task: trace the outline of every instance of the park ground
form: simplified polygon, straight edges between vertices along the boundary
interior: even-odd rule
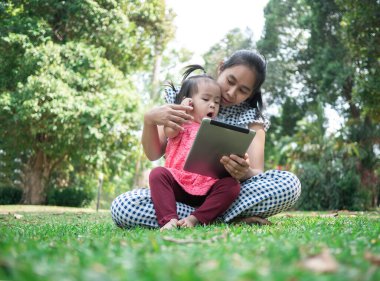
[[[307,280],[346,280],[369,281],[380,280],[380,210],[369,212],[331,211],[333,212],[288,212],[269,218],[273,225],[237,225],[219,224],[162,232],[156,229],[136,228],[125,230],[117,228],[112,221],[109,210],[96,211],[91,209],[44,206],[4,206],[0,207],[0,280],[103,280],[179,280],[183,281],[204,280],[284,280],[288,281]]]

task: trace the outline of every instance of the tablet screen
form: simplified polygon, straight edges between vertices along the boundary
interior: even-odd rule
[[[244,128],[224,123],[206,118],[204,118],[198,131],[195,139],[184,166],[184,170],[195,173],[216,178],[222,178],[229,175],[222,164],[220,162],[221,157],[225,155],[235,154],[241,156],[245,154],[254,137],[255,133],[254,131]]]

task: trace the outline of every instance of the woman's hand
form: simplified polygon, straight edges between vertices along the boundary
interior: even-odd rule
[[[146,112],[144,116],[144,122],[142,136],[141,140],[145,154],[149,160],[153,161],[159,159],[164,154],[167,142],[167,138],[164,133],[164,127],[172,129],[178,131],[183,130],[182,125],[192,119],[192,116],[186,113],[186,110],[191,111],[192,107],[174,104],[166,104],[161,106],[155,107]]]
[[[166,104],[161,106],[153,108],[145,114],[144,118],[147,124],[151,124],[165,126],[171,128],[175,130],[182,130],[182,124],[183,124],[194,118],[186,112],[192,111],[193,109],[191,106],[174,104]]]
[[[245,154],[243,158],[233,154],[229,156],[223,156],[220,161],[231,176],[237,180],[241,181],[249,178],[252,176],[251,173],[249,162],[248,154]]]

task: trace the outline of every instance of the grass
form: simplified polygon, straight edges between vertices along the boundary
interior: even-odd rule
[[[6,212],[6,206],[0,207],[0,280],[103,280],[166,280],[192,280],[285,280],[289,281],[304,280],[361,280],[380,280],[380,212],[356,213],[343,212],[334,217],[328,214],[316,213],[289,213],[275,216],[270,219],[274,224],[270,226],[259,226],[215,224],[211,226],[177,230],[161,233],[157,230],[140,228],[125,230],[117,228],[113,223],[108,212],[94,212],[66,209],[48,209],[23,212]],[[327,260],[322,260],[322,266],[336,262],[335,268],[325,273],[315,264],[308,268],[304,265],[311,261],[310,257],[325,252],[327,248],[329,252]]]

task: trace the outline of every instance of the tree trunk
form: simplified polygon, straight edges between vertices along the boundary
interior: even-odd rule
[[[155,53],[153,61],[153,66],[151,84],[152,89],[151,92],[151,100],[154,101],[159,100],[160,96],[159,95],[159,77],[160,67],[162,59],[162,57],[161,53],[157,51],[157,46],[155,49]]]
[[[366,189],[369,193],[371,197],[371,203],[370,207],[373,208],[379,207],[378,206],[379,190],[378,185],[379,187],[379,179],[374,170],[372,169],[367,169],[360,165],[361,181],[361,186]]]
[[[348,104],[351,116],[353,119],[358,120],[360,117],[360,111],[358,107],[355,104],[352,97],[352,92],[354,84],[353,79],[351,76],[348,76],[345,81],[343,85],[343,95],[345,98]]]
[[[31,204],[35,205],[40,204],[44,204],[46,201],[46,192],[48,180],[50,175],[52,166],[49,160],[46,155],[43,151],[39,150],[30,158],[24,170],[23,183],[23,195],[22,202],[25,204]]]
[[[374,171],[375,168],[374,164],[371,165],[370,163],[374,163],[373,159],[377,158],[372,148],[376,142],[376,140],[372,134],[368,134],[369,131],[373,129],[372,122],[370,118],[367,115],[362,122],[361,117],[361,113],[359,109],[355,104],[352,98],[353,82],[352,76],[348,76],[343,86],[343,94],[349,106],[350,117],[358,124],[360,124],[361,132],[355,140],[359,145],[367,156],[363,159],[358,159],[358,173],[360,174],[361,182],[361,187],[369,193],[371,197],[371,207],[376,208],[378,204],[378,198],[379,194],[378,185],[379,180]]]

